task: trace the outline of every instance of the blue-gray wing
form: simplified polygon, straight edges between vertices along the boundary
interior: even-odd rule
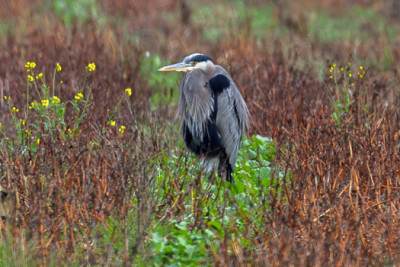
[[[229,74],[220,66],[216,65],[216,75],[221,74],[227,77],[230,81],[229,88],[225,89],[217,98],[218,104],[218,110],[216,118],[216,122],[217,128],[221,137],[221,143],[224,148],[231,166],[234,171],[237,156],[242,135],[245,131],[249,124],[250,116],[247,106],[238,89]]]

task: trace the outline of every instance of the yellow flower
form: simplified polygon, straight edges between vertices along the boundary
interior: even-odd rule
[[[343,71],[343,67],[339,70]]]
[[[60,99],[56,96],[53,96],[52,100],[52,104],[53,103],[55,104],[60,103]]]
[[[334,62],[333,65],[334,69],[336,66],[336,64]]]
[[[40,139],[39,137],[36,141],[37,145],[41,144],[40,143]]]
[[[32,75],[28,75],[27,77],[30,82],[33,82],[34,80],[33,76]]]
[[[21,125],[25,125],[25,120],[20,120]]]
[[[120,133],[121,131],[121,134],[124,133],[126,127],[122,125],[121,126],[119,130]]]
[[[130,97],[132,93],[131,88],[127,88],[126,90],[125,88],[125,91]]]
[[[36,67],[36,63],[34,62],[30,62],[28,61],[25,65],[26,69],[27,67],[29,72],[29,69],[34,69]]]
[[[4,96],[4,99],[7,100],[7,96]]]
[[[359,75],[362,80],[363,76],[364,75]]]
[[[59,73],[62,69],[61,65],[57,62],[56,69]]]
[[[352,77],[352,75],[353,74],[349,73],[349,77]]]
[[[77,93],[79,94],[75,95],[75,99],[78,100],[83,99],[83,94],[81,93]]]
[[[47,107],[49,104],[49,100],[47,99],[43,99],[42,101],[41,99],[42,106]]]
[[[40,74],[36,75],[36,79],[41,79],[43,75],[43,73],[38,73]]]
[[[25,130],[25,132],[27,135],[31,135],[31,132],[29,130]]]
[[[12,112],[16,113],[19,112],[19,109],[15,107],[13,107],[12,110]]]
[[[0,123],[0,129],[1,127],[1,121]]]
[[[93,71],[95,71],[96,67],[95,63],[93,62],[94,63],[89,63],[87,67],[91,73],[92,70]]]
[[[71,131],[71,129],[68,129],[68,133],[72,136],[76,131],[76,130],[74,127]]]
[[[358,67],[360,68],[361,71],[363,68],[363,66]]]
[[[353,86],[354,86],[354,83],[350,84]]]
[[[332,76],[330,76],[330,79],[332,79]]]
[[[111,126],[115,126],[115,124],[116,124],[114,120],[111,120],[110,123]]]
[[[29,106],[29,110],[30,109],[34,108],[35,104],[33,101],[31,104],[31,106]]]

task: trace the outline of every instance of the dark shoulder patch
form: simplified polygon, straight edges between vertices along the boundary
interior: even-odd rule
[[[230,84],[230,80],[224,75],[223,74],[219,74],[210,79],[209,84],[212,91],[216,97],[224,91],[222,90],[229,88]]]

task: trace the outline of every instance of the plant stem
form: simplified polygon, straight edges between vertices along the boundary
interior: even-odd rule
[[[84,79],[81,91],[79,92],[83,92],[83,91],[85,87],[86,80],[88,71],[88,70],[86,67]]]
[[[26,96],[27,94],[26,99],[26,116],[25,120],[28,126],[28,121],[29,115],[28,117],[29,109],[29,82],[27,82],[27,87],[26,92],[27,90]]]
[[[55,85],[55,78],[57,67],[54,69],[53,78],[53,82],[52,80],[53,85],[52,88],[53,86],[52,90],[52,94],[53,92],[52,97],[54,97]]]

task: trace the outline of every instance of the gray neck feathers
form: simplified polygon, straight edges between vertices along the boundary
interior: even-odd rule
[[[204,134],[207,120],[210,116],[214,106],[214,102],[208,85],[209,77],[212,75],[210,69],[212,68],[206,68],[206,72],[201,69],[196,69],[186,74],[181,85],[181,95],[179,103],[178,112],[184,123],[186,123],[193,135],[194,135],[201,139]],[[215,68],[211,61],[213,71],[215,72]]]

